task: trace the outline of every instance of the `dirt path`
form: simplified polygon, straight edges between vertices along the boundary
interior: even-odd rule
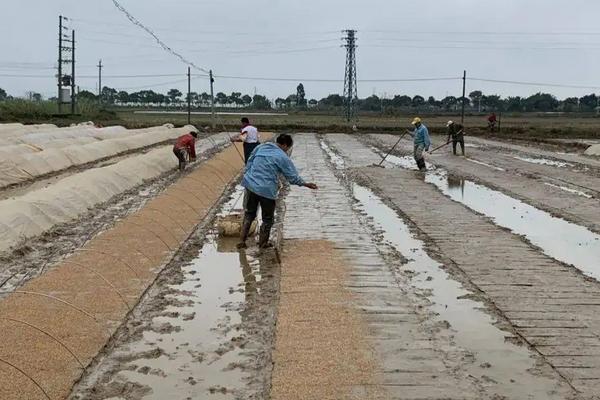
[[[597,191],[600,187],[600,177],[569,171],[563,171],[558,167],[547,166],[532,164],[517,160],[512,161],[506,160],[504,156],[488,152],[484,155],[479,155],[478,164],[461,157],[456,157],[446,152],[440,152],[428,158],[431,163],[445,168],[452,174],[485,184],[551,213],[562,217],[577,224],[587,227],[596,232],[600,232],[600,214],[597,210],[600,206],[600,198]],[[376,135],[371,143],[387,150],[397,139],[389,135]],[[405,141],[399,147],[396,154],[403,155],[412,154],[412,146],[409,141]],[[588,190],[595,198],[585,197],[571,191],[564,190],[558,186],[570,186],[571,189]],[[481,165],[482,161],[489,165]],[[542,171],[536,175],[536,171]]]
[[[377,208],[359,187],[354,186],[348,181],[343,160],[332,157],[330,161],[324,159],[323,144],[313,135],[295,135],[294,160],[304,176],[320,184],[320,189],[315,192],[293,187],[286,198],[286,215],[283,226],[285,239],[331,240],[340,254],[348,260],[349,278],[346,284],[368,328],[368,340],[375,351],[378,384],[387,398],[402,399],[497,399],[501,398],[562,399],[570,398],[574,391],[550,367],[525,347],[519,346],[520,339],[509,330],[503,331],[494,325],[494,319],[501,326],[510,326],[486,304],[476,300],[471,303],[474,292],[469,290],[468,281],[462,283],[444,276],[441,265],[422,255],[416,263],[411,260],[416,254],[416,243],[402,220],[392,221],[395,231],[374,222],[378,220]],[[396,234],[398,228],[406,231],[408,235],[395,246],[390,245],[386,233]],[[408,248],[402,247],[402,243],[415,243]],[[351,156],[361,158],[361,154],[356,153]],[[510,336],[510,343],[503,339]],[[431,257],[439,258],[434,252]]]

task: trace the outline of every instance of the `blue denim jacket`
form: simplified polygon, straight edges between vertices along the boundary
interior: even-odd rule
[[[423,145],[426,150],[431,146],[431,142],[427,127],[423,124],[422,124],[412,132],[414,139],[414,145]]]
[[[265,143],[258,146],[252,153],[247,163],[242,181],[242,186],[256,194],[271,199],[276,199],[278,193],[279,175],[283,175],[289,183],[295,185],[302,186],[306,183],[299,175],[293,163],[286,153],[274,143]]]

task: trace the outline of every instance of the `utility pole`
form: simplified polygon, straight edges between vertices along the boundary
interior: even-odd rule
[[[98,70],[98,99],[100,104],[102,104],[102,68],[103,68],[102,64],[102,60],[100,58],[98,65],[97,64]]]
[[[358,101],[357,90],[356,54],[356,30],[344,30],[343,32],[347,34],[343,39],[346,43],[341,46],[346,48],[346,60],[344,86],[344,110],[346,121],[349,122],[357,120],[357,110],[356,110]]]
[[[59,17],[59,36],[58,59],[58,73],[57,78],[58,94],[57,98],[58,106],[58,113],[61,114],[62,112],[62,54],[63,46],[62,42],[63,34],[63,18],[61,14]]]
[[[216,126],[215,118],[214,99],[214,81],[212,69],[209,71],[210,83],[210,88],[211,108],[211,117],[212,129],[214,130]]]
[[[71,54],[72,60],[71,65],[72,69],[71,80],[71,114],[75,114],[76,108],[76,95],[75,88],[76,90],[75,77],[75,72],[76,74],[75,67],[75,30],[72,30],[72,39],[71,37],[72,45],[72,50]]]
[[[191,69],[188,65],[187,79],[188,77],[188,90],[187,101],[188,121],[188,125],[192,124],[191,123]]]
[[[463,79],[462,98],[461,117],[461,124],[464,125],[465,108],[466,92],[466,70],[464,70]]]
[[[58,112],[61,114],[63,110],[63,104],[70,102],[71,104],[71,113],[75,113],[75,103],[76,95],[75,91],[76,87],[75,82],[75,31],[73,30],[70,37],[66,32],[68,32],[68,28],[64,23],[69,19],[63,16],[59,16],[59,38],[58,61],[58,73],[57,77],[58,97]],[[66,64],[71,64],[71,69],[70,76],[62,67]],[[67,97],[66,93],[70,91],[70,101]],[[68,43],[72,44],[69,47]]]

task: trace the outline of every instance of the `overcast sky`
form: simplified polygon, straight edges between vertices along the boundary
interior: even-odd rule
[[[600,0],[240,0],[121,0],[121,4],[170,46],[200,67],[213,70],[216,75],[248,77],[293,78],[299,81],[280,81],[217,79],[215,91],[267,94],[270,98],[292,94],[299,82],[304,82],[307,98],[318,98],[343,91],[345,51],[341,46],[342,29],[358,29],[357,61],[359,98],[375,94],[390,97],[396,94],[432,96],[460,95],[461,80],[410,82],[364,82],[360,80],[430,78],[458,78],[466,68],[468,76],[490,79],[600,87],[600,28],[598,24]],[[78,83],[82,89],[96,90],[97,62],[101,57],[105,66],[103,85],[135,91],[146,88],[164,92],[173,86],[185,90],[186,65],[160,48],[146,32],[135,26],[108,0],[2,0],[2,22],[0,28],[0,87],[17,97],[29,90],[37,91],[48,97],[56,94],[54,77],[57,54],[58,15],[68,16],[78,38],[77,61]],[[526,95],[539,91],[551,92],[560,98],[600,91],[593,89],[524,86],[468,81],[467,92],[478,89],[488,94]],[[199,77],[193,81],[193,91],[208,91],[208,79]],[[112,79],[111,75],[159,75],[182,74],[178,76]],[[337,82],[310,82],[309,79],[331,79]],[[36,77],[13,77],[8,75],[31,75]]]

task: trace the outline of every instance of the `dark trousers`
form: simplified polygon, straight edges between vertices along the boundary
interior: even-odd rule
[[[260,143],[256,142],[257,143],[248,143],[244,142],[243,145],[244,153],[245,163],[247,163],[253,151]]]
[[[259,204],[262,211],[261,239],[264,235],[267,241],[274,222],[274,217],[276,206],[276,201],[256,194],[246,188],[245,195],[246,199],[245,212],[245,224],[249,224],[254,221],[257,215],[258,208]]]
[[[465,151],[464,138],[456,138],[458,139],[453,139],[452,143],[453,149],[453,154],[456,155],[457,153],[457,144],[460,144],[461,149],[463,157],[465,155]]]
[[[179,162],[179,170],[182,171],[184,170],[187,162],[186,157],[187,153],[185,149],[180,149],[174,148],[173,151]]]

